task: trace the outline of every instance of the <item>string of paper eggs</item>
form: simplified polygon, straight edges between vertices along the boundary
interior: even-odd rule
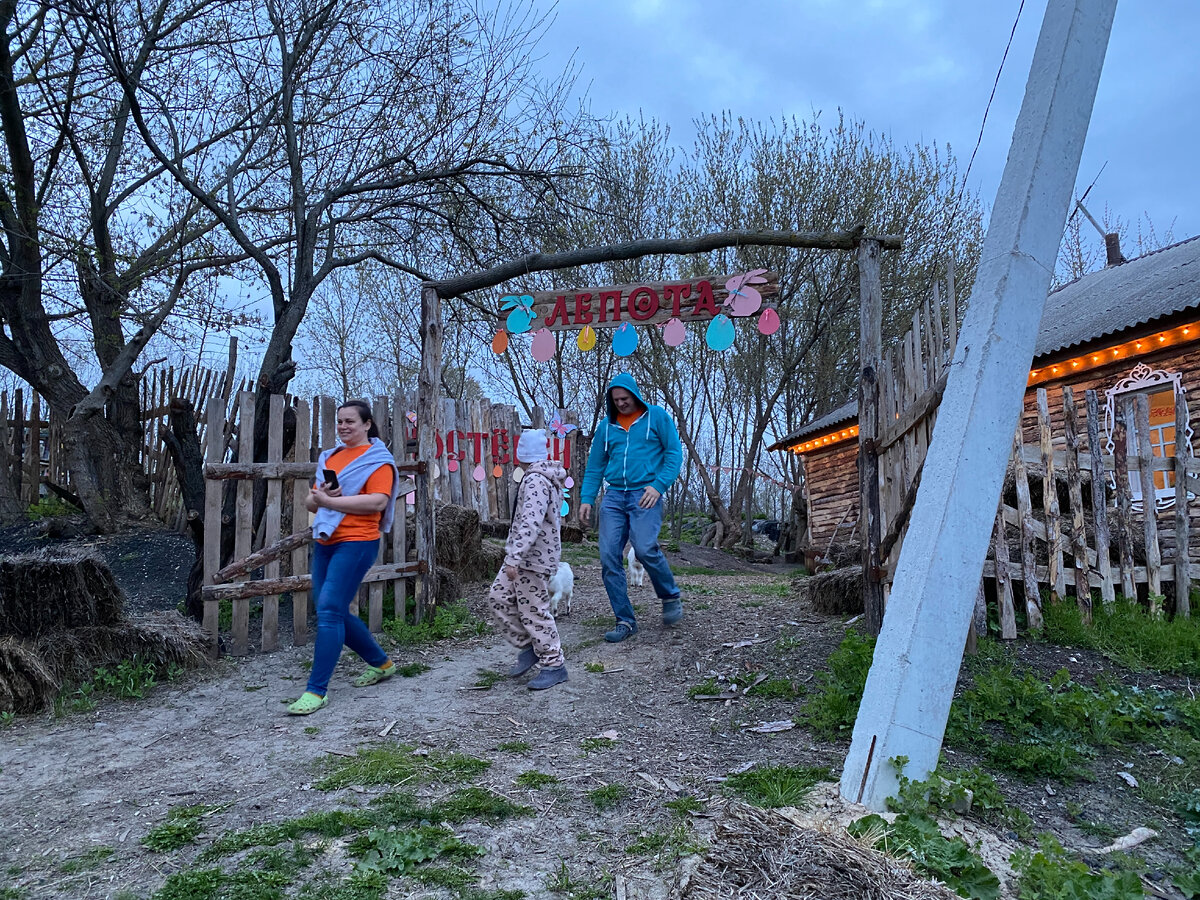
[[[750,317],[762,309],[762,296],[753,285],[766,283],[765,270],[755,270],[730,277],[725,284],[728,294],[723,303],[729,313],[720,312],[710,320],[705,336],[707,347],[718,352],[725,351],[734,344],[735,330],[731,317]],[[491,348],[498,355],[507,352],[510,334],[528,333],[536,316],[532,309],[533,297],[527,294],[505,296],[501,302],[501,310],[509,310],[504,327],[494,335]],[[623,322],[613,330],[612,350],[618,357],[627,357],[636,351],[640,341],[637,329],[628,322]],[[548,362],[558,351],[554,333],[544,327],[533,333],[531,353],[538,362]],[[686,339],[686,329],[681,319],[675,317],[659,325],[664,343],[672,347],[681,345]],[[775,333],[781,325],[775,309],[763,309],[757,321],[758,332],[768,335]],[[584,325],[577,335],[576,343],[580,351],[587,352],[595,347],[597,340],[596,331],[589,325]]]

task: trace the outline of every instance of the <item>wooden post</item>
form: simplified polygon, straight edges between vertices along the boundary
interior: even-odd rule
[[[397,390],[392,399],[392,413],[393,417],[392,438],[393,459],[398,466],[406,462],[407,422],[406,417],[407,407],[402,390]],[[391,546],[391,561],[396,564],[407,563],[407,497],[402,493],[397,500],[394,519],[390,536]],[[405,622],[407,593],[406,580],[397,579],[392,582],[393,590],[393,611],[395,619],[399,622]]]
[[[1149,436],[1149,398],[1145,393],[1136,395],[1136,432],[1140,482],[1142,491],[1144,533],[1150,615],[1161,616],[1161,553],[1158,541],[1156,491],[1153,466],[1154,458]]]
[[[204,549],[204,585],[212,585],[214,576],[221,566],[222,508],[223,482],[206,478],[205,489]],[[223,462],[224,452],[223,428],[225,423],[226,401],[221,396],[209,397],[206,413],[206,463]],[[215,659],[218,652],[219,602],[215,599],[204,598],[203,629],[209,641],[209,655]]]
[[[1099,432],[1099,412],[1098,397],[1095,390],[1087,390],[1086,395],[1088,443],[1091,456],[1091,482],[1093,520],[1102,603],[1107,607],[1114,603],[1115,595],[1111,563],[1111,537],[1109,529],[1104,465]]]
[[[1060,524],[1060,510],[1054,471],[1054,461],[1050,420],[1046,389],[1037,388],[1037,403],[1041,458],[1044,471],[1043,480],[1043,509],[1047,534],[1048,577],[1052,602],[1058,602],[1065,593],[1065,581],[1062,569],[1062,538]]]
[[[1128,467],[1128,454],[1131,432],[1129,426],[1134,418],[1128,398],[1119,408],[1113,434],[1114,454],[1114,477],[1116,497],[1119,561],[1123,595],[1128,601],[1136,603],[1137,597],[1133,574],[1132,533],[1132,513]]]
[[[1009,557],[1003,511],[1003,499],[995,521],[993,540],[993,548],[997,601],[1002,640],[1016,640],[1017,633],[1014,604],[1009,565]]]
[[[1181,391],[1175,391],[1175,540],[1174,578],[1175,590],[1175,618],[1186,618],[1190,617],[1190,525],[1188,511],[1188,493],[1186,484],[1187,476],[1188,448],[1184,438],[1187,433],[1189,421],[1189,414],[1186,395]]]
[[[253,480],[247,479],[238,482],[236,489],[234,555],[239,560],[249,555],[252,549],[253,527]],[[255,394],[249,390],[238,394],[238,462],[254,462]],[[240,598],[233,601],[232,614],[232,653],[241,657],[249,653],[248,631],[249,621],[249,598]]]
[[[1071,541],[1074,559],[1074,577],[1078,609],[1084,622],[1090,623],[1092,615],[1092,604],[1086,538],[1079,464],[1078,422],[1072,387],[1063,386],[1064,427],[1066,442],[1066,470],[1072,519]]]
[[[371,583],[368,589],[368,628],[373,633],[379,633],[382,628],[382,616],[384,587],[382,582]],[[381,438],[386,444],[389,439],[388,416],[388,400],[386,396],[376,396],[373,405],[373,416]],[[385,562],[386,550],[386,539],[381,536],[377,558],[377,562],[381,563]]]
[[[841,796],[879,810],[899,787],[893,759],[907,757],[906,777],[923,781],[936,767],[1016,424],[1019,417],[1039,325],[1071,197],[1115,8],[1115,0],[1049,0],[1031,67],[1029,81],[980,256],[980,265],[924,469],[922,484],[902,549],[888,611],[875,650],[841,780]]]
[[[41,437],[41,407],[39,394],[35,391],[30,391],[30,413],[28,421],[28,433],[26,449],[24,481],[28,491],[28,504],[38,503],[40,497]]]
[[[276,478],[268,480],[264,521],[265,534],[264,545],[270,545],[279,540],[282,515],[282,481]],[[268,442],[268,462],[283,462],[283,425],[285,397],[274,393],[269,399]],[[279,595],[264,595],[261,629],[261,648],[264,652],[278,648],[278,621]],[[264,578],[270,580],[280,578],[280,562],[276,559],[267,563],[264,568]]]
[[[417,412],[418,422],[418,460],[432,467],[435,453],[435,436],[439,428],[440,413],[440,381],[443,325],[441,311],[441,299],[435,287],[426,283],[421,290],[421,361],[418,380]],[[431,492],[431,477],[418,474],[416,478],[416,501],[417,559],[426,563],[427,571],[417,576],[416,619],[418,623],[435,612],[437,603],[436,546],[435,518]]]
[[[308,461],[311,447],[311,425],[309,405],[306,401],[299,399],[295,403],[296,423],[296,434],[292,457],[297,462]],[[292,480],[292,525],[294,532],[310,526],[310,515],[304,502],[311,486],[310,479],[298,478]],[[296,591],[292,593],[293,646],[303,646],[307,640],[307,626],[309,599],[309,591]],[[291,568],[293,576],[308,573],[310,548],[306,544],[292,551]]]
[[[1033,631],[1040,631],[1044,626],[1039,583],[1036,575],[1035,534],[1028,474],[1023,457],[1022,429],[1019,424],[1014,435],[1013,466],[1021,534],[1021,549],[1023,584],[1028,628]]]
[[[882,295],[880,268],[880,246],[877,241],[865,240],[859,244],[857,256],[859,271],[860,303],[860,361],[861,373],[859,393],[859,483],[861,506],[862,561],[863,566],[862,597],[866,630],[872,635],[877,635],[881,629],[884,615],[882,582],[879,577],[879,561],[878,553],[881,536],[878,451],[877,444],[879,433],[879,399],[878,376],[881,363],[882,345],[881,333]]]

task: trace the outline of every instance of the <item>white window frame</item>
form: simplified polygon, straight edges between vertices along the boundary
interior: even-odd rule
[[[1155,369],[1140,362],[1127,376],[1105,392],[1106,398],[1105,425],[1107,437],[1106,452],[1112,454],[1114,449],[1113,434],[1116,421],[1116,405],[1129,395],[1158,393],[1169,386],[1175,396],[1182,394],[1186,396],[1186,389],[1183,385],[1181,373]],[[1193,432],[1190,415],[1184,435],[1175,435],[1175,455],[1182,453],[1189,458],[1195,457],[1192,444]],[[1175,486],[1155,489],[1155,508],[1161,510],[1172,507],[1175,502]],[[1140,510],[1142,506],[1142,496],[1140,475],[1130,472],[1130,489],[1133,508]],[[1136,434],[1135,426],[1130,427],[1131,434]],[[1115,488],[1115,481],[1109,482]]]

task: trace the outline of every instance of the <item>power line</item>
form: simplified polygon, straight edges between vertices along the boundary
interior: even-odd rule
[[[965,190],[966,184],[978,150],[981,144],[987,119],[1007,57],[1011,48],[1024,6],[1024,0],[1021,0],[1010,34],[1007,44],[998,69],[990,95],[985,108],[976,144],[972,152],[963,180],[962,190]]]

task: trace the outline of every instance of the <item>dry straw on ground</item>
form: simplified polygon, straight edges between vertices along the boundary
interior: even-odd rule
[[[685,865],[672,896],[681,900],[695,900],[739,898],[746,900],[918,900],[953,900],[957,895],[945,887],[921,878],[903,863],[861,845],[839,829],[817,830],[801,825],[785,810],[765,810],[735,802],[727,803],[716,822],[710,848],[697,864]]]
[[[849,615],[859,613],[863,611],[861,593],[862,565],[853,565],[798,579],[794,583],[798,599],[814,612],[826,615]]]

